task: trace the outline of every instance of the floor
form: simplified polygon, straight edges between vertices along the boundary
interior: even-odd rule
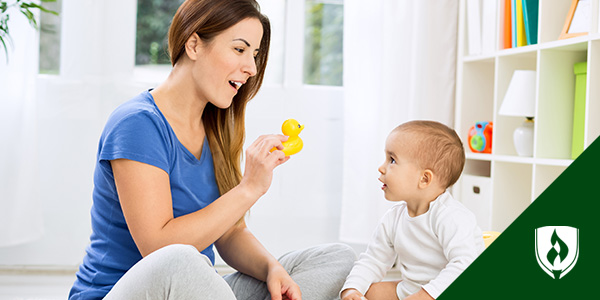
[[[54,269],[44,269],[14,268],[8,269],[4,268],[0,268],[0,300],[64,300],[68,298],[69,291],[75,279],[75,274],[76,270]],[[226,274],[234,271],[227,266],[217,266],[216,268],[219,274]]]
[[[29,272],[0,272],[0,300],[64,300],[68,298],[68,294],[75,278],[74,273],[60,272],[41,272],[37,273]]]

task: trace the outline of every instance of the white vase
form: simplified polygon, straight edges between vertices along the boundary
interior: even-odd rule
[[[534,123],[532,119],[527,119],[520,127],[516,128],[513,135],[515,150],[519,156],[529,157],[533,157],[533,131]]]

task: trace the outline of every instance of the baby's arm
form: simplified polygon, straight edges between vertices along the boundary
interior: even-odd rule
[[[353,268],[348,276],[342,289],[342,293],[351,289],[355,290],[362,297],[363,293],[366,294],[368,289],[372,288],[373,284],[382,280],[387,272],[396,260],[396,253],[393,244],[393,234],[395,230],[394,224],[396,220],[394,213],[393,215],[394,210],[390,210],[383,218],[365,252],[360,255],[358,261],[356,261]],[[343,294],[340,298],[347,299],[343,297],[347,294]],[[355,293],[346,292],[350,295]],[[346,298],[349,299],[356,299],[354,298]]]
[[[435,299],[476,259],[483,249],[483,243],[482,234],[477,225],[474,215],[459,210],[447,214],[438,220],[438,228],[437,233],[445,255],[448,261],[447,265],[442,269],[438,275],[422,288]]]
[[[357,290],[353,288],[349,288],[342,291],[341,296],[341,300],[362,300],[364,299],[364,295]]]

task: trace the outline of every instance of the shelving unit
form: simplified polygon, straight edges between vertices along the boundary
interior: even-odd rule
[[[454,187],[453,194],[464,203],[474,203],[470,200],[477,192],[478,201],[490,201],[485,205],[477,207],[489,207],[489,211],[476,212],[482,230],[504,231],[572,162],[571,155],[575,77],[573,73],[573,63],[588,61],[584,144],[587,148],[600,134],[600,65],[599,0],[592,0],[592,10],[591,29],[588,35],[562,40],[558,40],[572,1],[558,0],[539,0],[538,44],[508,49],[497,48],[494,52],[467,56],[468,42],[466,0],[461,0],[459,18],[455,127],[465,146],[467,159],[463,178]],[[536,70],[536,104],[533,157],[519,157],[514,149],[513,132],[523,122],[524,118],[498,115],[499,110],[514,71],[519,69]],[[494,125],[492,154],[472,153],[468,147],[468,129],[479,121],[492,121]],[[473,176],[490,183],[484,192],[467,182]],[[497,29],[501,24],[501,6],[505,1],[497,1]]]

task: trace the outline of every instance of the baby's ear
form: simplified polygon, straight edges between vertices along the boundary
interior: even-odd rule
[[[432,170],[428,169],[425,169],[422,174],[421,178],[419,182],[419,187],[421,188],[425,188],[431,185],[433,182],[435,178],[435,176]]]

